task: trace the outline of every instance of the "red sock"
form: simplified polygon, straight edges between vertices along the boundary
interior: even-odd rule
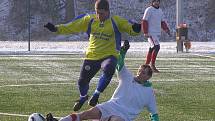
[[[76,121],[77,120],[77,116],[78,115],[74,114],[69,115],[72,117],[72,121]]]
[[[150,64],[151,59],[152,55],[152,53],[148,52],[147,55],[146,59],[145,64]]]
[[[153,51],[151,59],[151,64],[154,65],[155,65],[156,57],[157,57],[157,53],[154,51]]]

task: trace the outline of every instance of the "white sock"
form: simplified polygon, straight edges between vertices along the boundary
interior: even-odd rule
[[[65,117],[63,117],[58,121],[72,121],[72,117],[69,115]]]
[[[86,95],[82,96],[82,95],[79,96],[82,98],[88,96]]]
[[[72,117],[70,116],[72,115],[68,115],[68,116],[62,118],[58,121],[73,121]],[[75,121],[80,121],[80,118],[78,114],[76,114],[77,118]]]
[[[96,89],[94,93],[96,94],[100,94],[101,92],[97,90]]]

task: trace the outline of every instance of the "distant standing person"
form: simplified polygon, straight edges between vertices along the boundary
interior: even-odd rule
[[[145,64],[150,64],[153,71],[153,72],[158,73],[159,73],[159,71],[155,66],[155,64],[156,58],[160,49],[160,42],[161,28],[170,36],[171,36],[170,31],[165,21],[164,20],[163,13],[161,9],[160,8],[160,0],[151,0],[151,6],[146,9],[144,13],[144,15],[142,19],[141,25],[142,29],[143,32],[145,37],[148,38],[148,41],[150,45],[146,58]]]
[[[95,76],[97,72],[101,69],[103,73],[100,77],[98,83],[97,87],[93,95],[90,99],[88,103],[91,106],[95,106],[98,102],[99,95],[103,92],[110,82],[115,71],[117,63],[117,59],[119,55],[121,44],[121,33],[127,33],[133,36],[138,35],[141,31],[141,25],[136,23],[129,23],[129,21],[125,19],[115,15],[110,16],[109,3],[107,0],[97,0],[95,4],[95,10],[96,14],[84,14],[75,18],[73,21],[67,24],[54,25],[51,23],[46,24],[44,27],[48,28],[50,31],[55,32],[59,34],[71,34],[81,32],[86,32],[89,37],[89,44],[88,48],[86,52],[86,57],[83,63],[78,82],[78,86],[80,94],[80,97],[75,104],[73,108],[74,111],[78,111],[82,106],[88,99],[88,93],[90,80]]]

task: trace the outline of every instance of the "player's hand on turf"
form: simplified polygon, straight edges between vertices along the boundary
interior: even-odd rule
[[[55,27],[55,25],[51,23],[48,23],[43,26],[48,29],[52,32],[56,32],[57,31],[57,27]]]
[[[128,40],[124,40],[123,46],[120,48],[122,49],[127,52],[127,51],[130,47],[129,41]]]

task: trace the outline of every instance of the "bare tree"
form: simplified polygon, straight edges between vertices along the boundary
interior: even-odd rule
[[[74,4],[75,6],[74,0],[66,0],[66,11],[65,15],[66,13],[65,21],[68,22],[73,18],[75,17],[75,13]]]
[[[215,16],[215,6],[214,8],[215,4],[215,0],[209,0],[208,8],[208,12],[206,16],[206,25],[208,29],[215,29],[215,22],[214,24]]]

